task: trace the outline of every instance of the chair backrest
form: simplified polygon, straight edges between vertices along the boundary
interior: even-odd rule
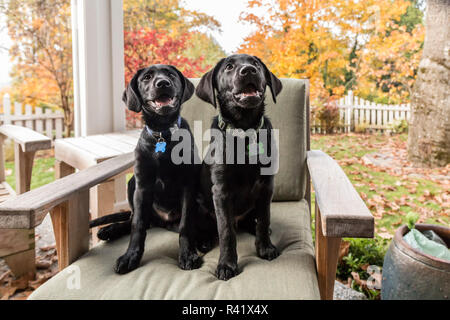
[[[309,81],[304,79],[281,79],[283,85],[283,89],[277,98],[277,104],[273,103],[272,98],[268,89],[266,95],[266,114],[270,119],[274,128],[279,130],[279,170],[275,177],[275,188],[274,201],[287,201],[300,200],[305,197],[306,183],[306,152],[309,148]],[[183,105],[182,116],[189,122],[197,147],[205,153],[209,141],[209,137],[203,137],[203,133],[210,128],[212,118],[217,114],[217,110],[211,105],[204,102],[195,95]],[[200,79],[190,79],[196,87]],[[194,121],[199,121],[196,126],[194,126]],[[200,123],[202,128],[197,128]]]

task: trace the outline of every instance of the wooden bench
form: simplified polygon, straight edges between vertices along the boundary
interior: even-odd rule
[[[12,125],[2,125],[0,128],[0,202],[3,202],[16,196],[16,194],[22,194],[30,190],[31,178],[35,151],[51,149],[51,139],[28,128]],[[35,241],[34,226],[27,228],[18,228],[10,230],[0,230],[0,257],[5,259],[14,274],[17,276],[30,272],[35,272]],[[6,182],[3,147],[5,139],[9,138],[14,141],[15,159],[15,174],[16,186],[15,190]],[[5,226],[0,226],[1,229]]]
[[[78,170],[84,170],[101,162],[114,157],[134,151],[141,132],[141,130],[131,130],[127,131],[101,134],[83,137],[76,137],[60,139],[55,139],[55,171],[57,179],[61,178]],[[92,219],[114,212],[128,210],[129,207],[126,195],[126,177],[125,173],[95,186],[90,191],[90,210]],[[95,245],[98,239],[94,236],[92,240]],[[94,228],[93,233],[95,234],[98,228]],[[131,168],[128,172],[132,172]]]

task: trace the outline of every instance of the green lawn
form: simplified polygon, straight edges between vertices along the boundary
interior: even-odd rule
[[[337,277],[344,282],[350,279],[351,286],[355,289],[365,293],[369,299],[379,299],[380,290],[370,290],[359,283],[363,282],[368,279],[369,275],[366,271],[369,265],[374,265],[382,267],[385,254],[393,234],[400,225],[406,223],[406,215],[412,211],[420,215],[419,222],[446,225],[450,225],[449,210],[445,207],[449,197],[448,185],[437,183],[429,179],[422,179],[405,174],[396,174],[379,168],[366,165],[360,160],[364,155],[374,152],[387,145],[393,145],[393,152],[400,147],[405,151],[407,135],[405,134],[395,136],[373,135],[341,135],[313,135],[311,139],[311,148],[322,150],[337,160],[375,217],[375,239],[344,239],[343,244],[348,248],[338,266]],[[440,170],[424,170],[433,174]],[[314,228],[314,209],[312,209],[313,223]],[[360,279],[355,280],[354,274]]]
[[[55,180],[54,173],[54,164],[55,160],[52,156],[51,158],[36,158],[34,161],[31,184],[31,189],[34,189],[51,182]],[[15,177],[14,162],[12,161],[10,162],[6,162],[5,169],[7,172],[6,180],[11,187],[15,188]]]
[[[391,234],[402,224],[406,222],[405,217],[408,212],[415,211],[421,215],[420,222],[446,225],[450,225],[450,218],[436,199],[440,197],[444,192],[443,186],[430,180],[416,178],[405,175],[394,175],[385,171],[368,167],[360,163],[348,163],[347,159],[355,159],[360,160],[365,154],[377,151],[381,147],[390,139],[396,142],[404,142],[407,138],[406,134],[391,137],[382,135],[312,135],[311,148],[322,150],[338,161],[356,189],[365,200],[376,218],[376,225],[377,229]],[[370,205],[379,203],[378,213],[375,206]]]

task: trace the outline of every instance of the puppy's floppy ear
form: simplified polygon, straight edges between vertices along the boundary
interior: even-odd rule
[[[123,101],[126,105],[128,109],[137,113],[139,113],[142,109],[142,104],[143,104],[141,96],[139,92],[138,83],[138,79],[139,75],[143,72],[145,68],[138,70],[128,85],[123,94],[122,99]]]
[[[276,102],[276,96],[281,92],[282,88],[282,84],[280,80],[271,72],[269,70],[267,67],[258,57],[254,56],[255,59],[257,59],[259,63],[263,66],[266,80],[267,84],[269,87],[271,91],[272,97],[275,104]]]
[[[195,88],[191,81],[184,76],[176,67],[172,66],[170,66],[177,74],[182,84],[183,88],[183,92],[181,101],[180,105],[189,100],[192,96],[194,92]]]
[[[203,75],[195,91],[196,95],[202,100],[211,104],[216,108],[217,107],[216,103],[215,90],[217,87],[216,81],[215,79],[218,71],[225,60],[223,57],[216,65],[215,67]]]

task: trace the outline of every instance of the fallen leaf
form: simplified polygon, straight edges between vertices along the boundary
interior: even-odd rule
[[[28,287],[28,283],[29,281],[34,279],[34,275],[32,273],[28,273],[24,275],[15,280],[11,281],[11,286],[16,288],[22,290],[26,289]]]
[[[357,285],[359,285],[363,288],[365,288],[367,285],[366,280],[362,280],[357,272],[351,272],[351,274],[353,278],[353,279]]]
[[[11,271],[9,270],[5,272],[0,276],[0,283],[1,283],[6,280],[7,277],[11,275],[12,275]]]
[[[390,233],[386,232],[380,232],[382,233],[378,233],[378,237],[379,236],[383,239],[392,239],[393,237]]]
[[[340,263],[344,257],[348,254],[350,246],[350,242],[343,240],[342,240],[340,244],[338,260],[338,263]]]
[[[56,245],[49,245],[51,246],[46,246],[40,247],[40,250],[45,251],[49,251],[55,249],[56,249]]]
[[[7,286],[9,287],[0,287],[0,300],[7,300],[16,292],[17,288],[15,287]]]
[[[50,267],[51,267],[52,263],[52,261],[44,260],[40,260],[36,261],[36,268],[41,269],[46,269]]]

